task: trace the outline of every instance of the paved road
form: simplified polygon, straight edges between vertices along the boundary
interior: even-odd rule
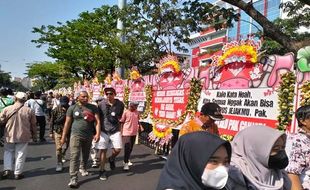
[[[79,189],[84,190],[93,190],[97,189],[112,190],[151,190],[156,188],[161,169],[163,168],[165,161],[154,155],[154,150],[142,145],[135,145],[131,159],[134,165],[129,172],[124,172],[122,169],[122,165],[123,153],[121,153],[117,159],[116,166],[118,167],[113,171],[108,171],[109,177],[107,181],[102,181],[98,179],[98,169],[89,169],[90,175],[85,177],[79,176],[79,182],[80,186]],[[69,162],[64,163],[64,171],[61,173],[55,173],[55,153],[53,141],[42,144],[31,144],[28,148],[29,150],[24,170],[25,178],[21,180],[0,180],[0,190],[56,190],[69,189],[67,185],[69,181],[69,176],[68,172],[69,168]],[[0,148],[0,170],[3,171],[3,148]]]

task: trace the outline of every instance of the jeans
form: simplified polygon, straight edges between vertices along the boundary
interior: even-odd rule
[[[15,175],[20,174],[22,173],[24,165],[26,158],[28,143],[5,143],[4,146],[4,170],[13,170],[14,157],[15,155],[15,166],[14,173]]]
[[[70,164],[69,173],[71,178],[77,178],[79,167],[80,164],[81,168],[80,166],[81,169],[86,169],[87,164],[89,156],[92,143],[92,137],[88,139],[83,138],[73,135],[75,136],[71,136],[70,141]],[[80,161],[80,156],[82,156],[82,158]]]

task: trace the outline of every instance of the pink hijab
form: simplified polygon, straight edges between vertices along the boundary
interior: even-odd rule
[[[231,164],[237,167],[242,173],[249,182],[250,184],[254,186],[258,189],[271,190],[289,190],[291,185],[288,177],[284,170],[277,170],[268,168],[268,164],[269,156],[273,146],[277,139],[281,137],[286,138],[285,133],[281,132],[270,127],[257,125],[249,127],[239,132],[234,138],[231,144],[233,149],[232,155]]]

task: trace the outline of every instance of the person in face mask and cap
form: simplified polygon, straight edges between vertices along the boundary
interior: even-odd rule
[[[197,131],[181,136],[173,149],[163,170],[161,173],[158,185],[156,190],[178,190],[182,189],[187,190],[212,190],[225,188],[228,177],[228,166],[230,162],[231,154],[231,146],[229,142],[223,140],[217,136],[204,131]]]
[[[291,183],[284,169],[288,164],[288,158],[285,151],[286,138],[286,134],[270,127],[258,125],[249,127],[237,133],[232,142],[232,157],[231,166],[229,169],[229,179],[226,186],[228,190],[243,190],[247,189],[256,190],[291,190]]]

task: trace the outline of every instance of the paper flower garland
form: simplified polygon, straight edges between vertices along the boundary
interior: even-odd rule
[[[278,122],[277,127],[280,131],[281,130],[285,131],[287,127],[291,124],[293,112],[293,102],[295,94],[294,91],[295,84],[296,80],[296,75],[292,72],[288,72],[282,75],[281,76],[281,80],[279,89],[277,90],[278,94],[278,98],[279,114],[277,118]]]
[[[178,59],[175,55],[169,55],[168,53],[168,55],[161,59],[159,63],[159,65],[157,65],[159,69],[159,73],[161,74],[166,73],[178,73],[182,70],[181,69]]]
[[[260,42],[256,42],[252,39],[248,39],[250,40],[237,42],[236,41],[228,43],[223,47],[223,55],[213,60],[215,61],[215,65],[219,67],[226,65],[230,63],[240,62],[247,63],[253,63],[253,64],[257,63],[258,54],[257,51],[259,50],[260,46]]]
[[[300,105],[302,106],[306,105],[310,105],[310,81],[305,81],[307,82],[304,82],[301,88],[301,98]]]

